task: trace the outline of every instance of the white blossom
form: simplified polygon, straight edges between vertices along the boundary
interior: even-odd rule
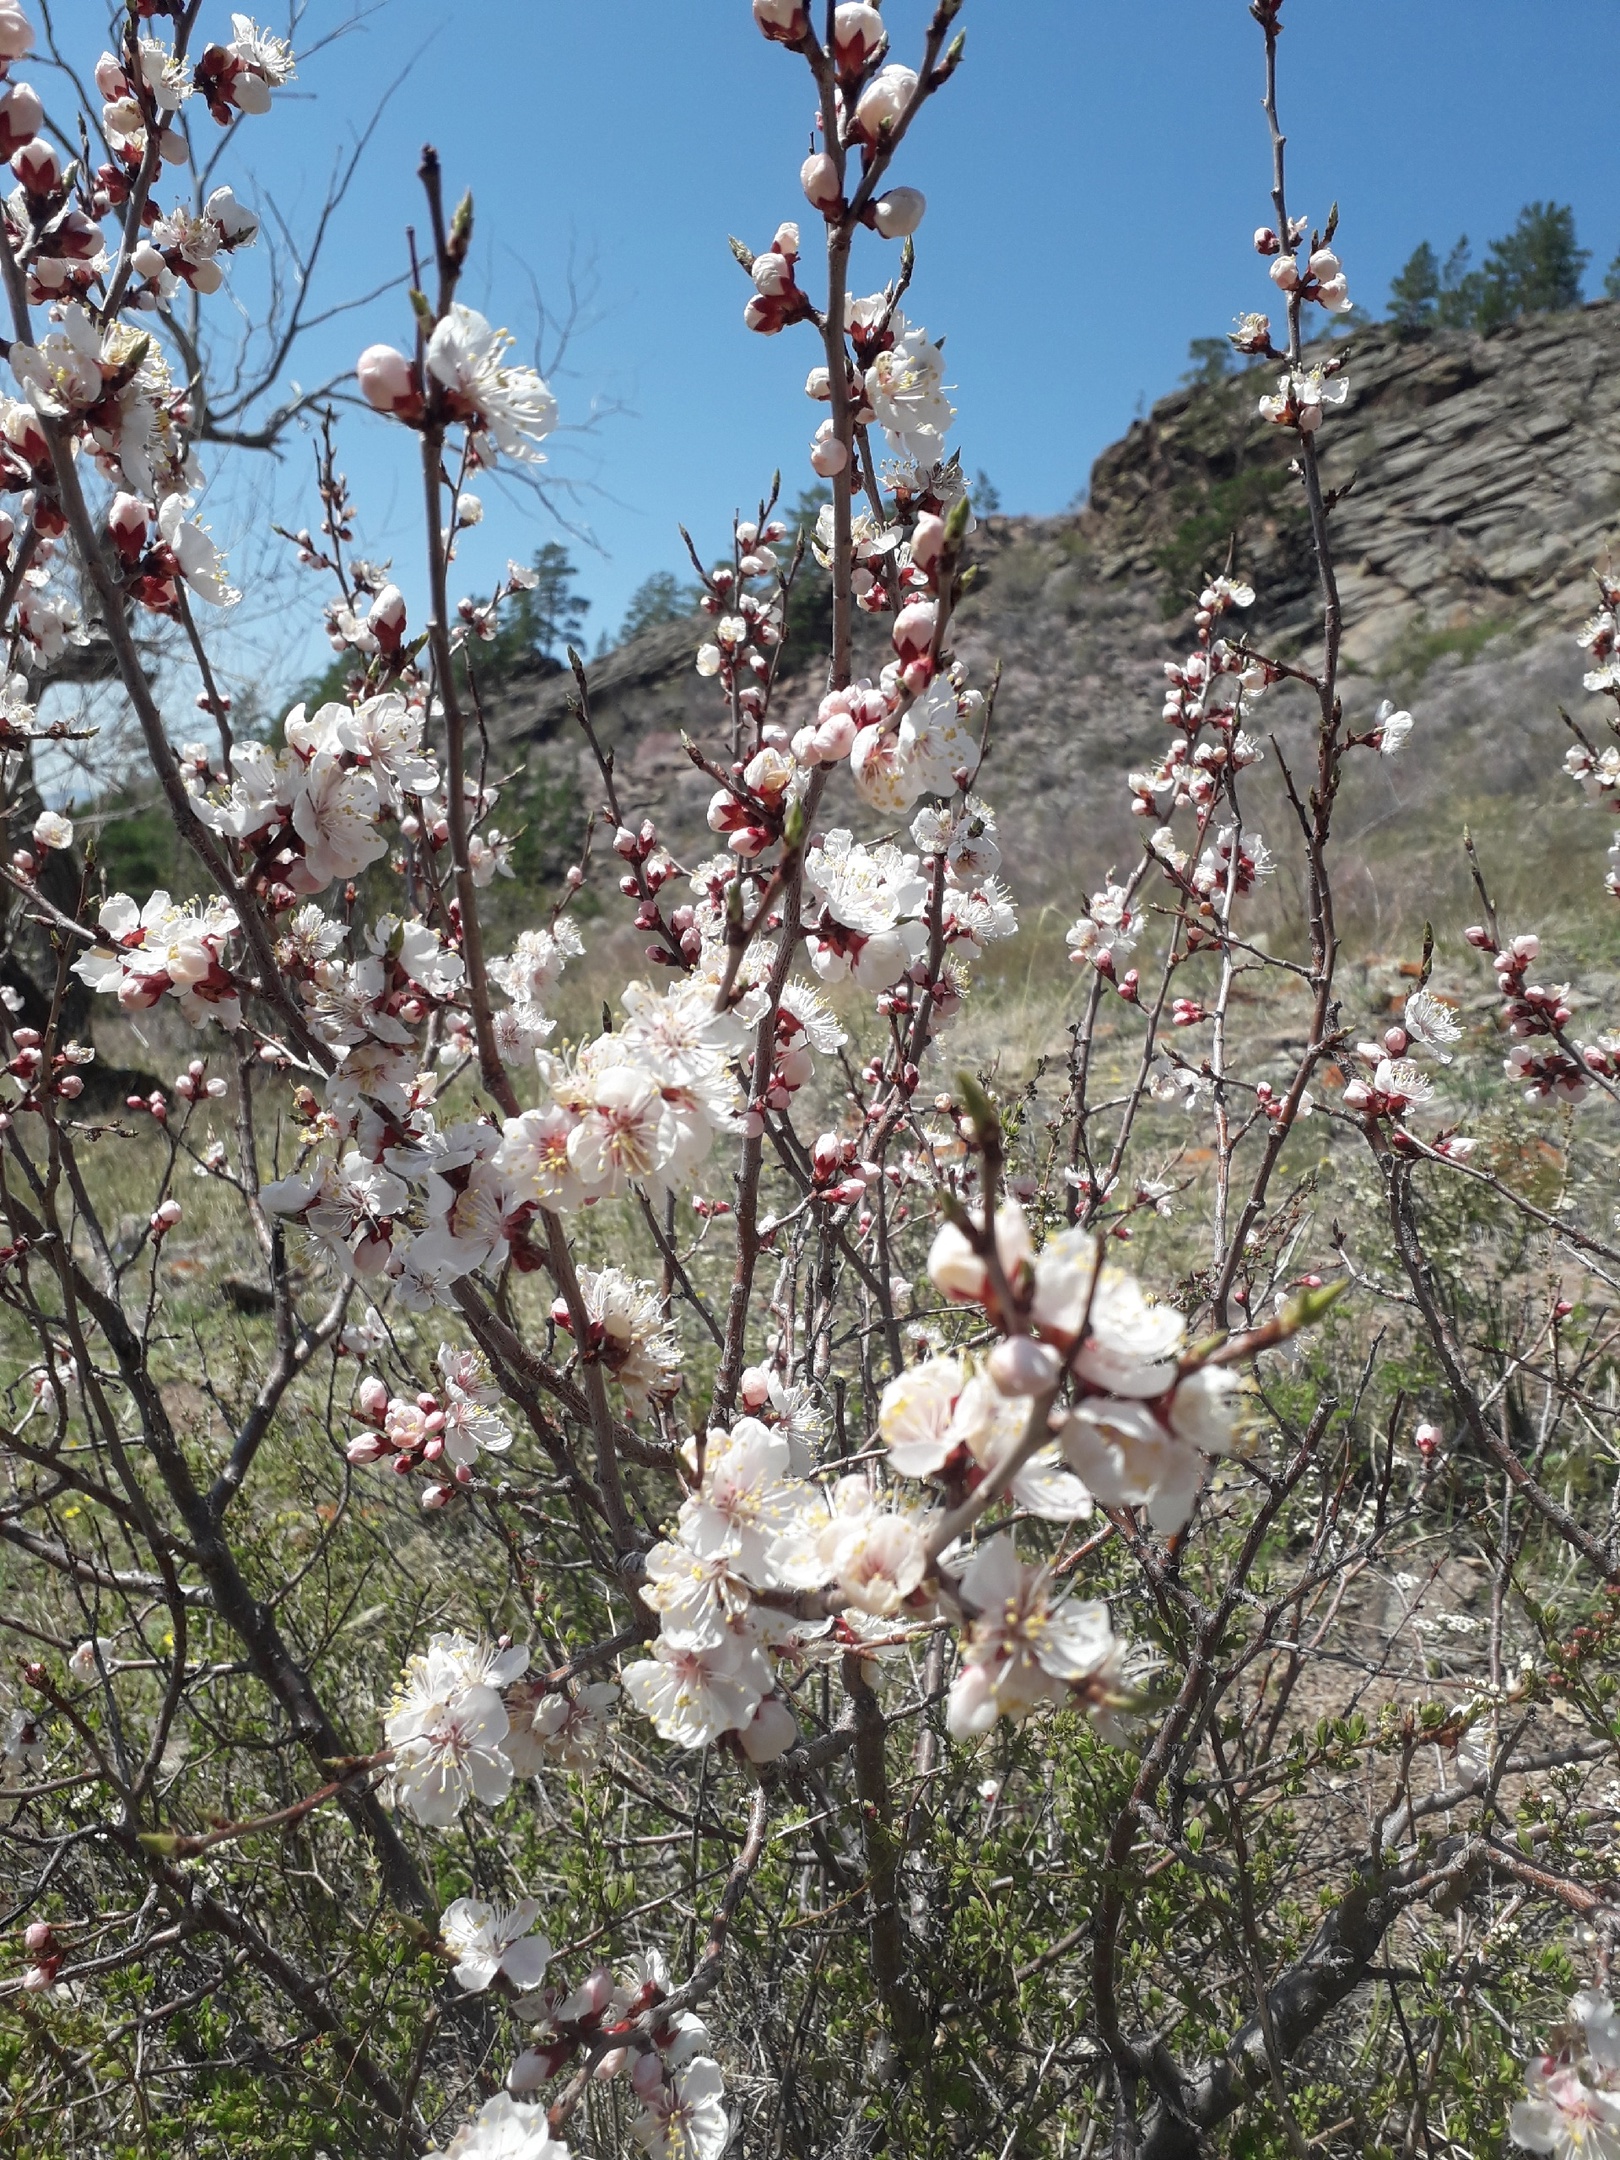
[[[569,2160],[569,2147],[552,2136],[548,2112],[544,2104],[519,2102],[503,2090],[483,2104],[477,2115],[455,2133],[447,2147],[427,2153],[423,2160]]]
[[[729,1635],[723,1641],[705,1648],[677,1648],[660,1638],[649,1657],[627,1665],[621,1674],[625,1694],[663,1737],[690,1749],[706,1746],[723,1732],[747,1726],[772,1683],[770,1668],[758,1647]]]
[[[1407,996],[1402,1016],[1402,1025],[1413,1041],[1433,1051],[1442,1062],[1450,1062],[1449,1046],[1461,1039],[1462,1027],[1450,1006],[1428,989],[1418,989]]]
[[[502,1747],[510,1725],[499,1688],[520,1676],[529,1661],[526,1646],[497,1651],[457,1634],[434,1635],[427,1650],[410,1659],[384,1722],[385,1737],[394,1750],[392,1784],[399,1803],[421,1823],[446,1828],[469,1797],[491,1806],[504,1799],[511,1786],[512,1766]]]
[[[964,1570],[957,1594],[971,1618],[962,1638],[962,1667],[947,1700],[947,1725],[959,1740],[988,1730],[1000,1714],[1020,1719],[1043,1702],[1064,1703],[1076,1687],[1087,1687],[1094,1700],[1105,1709],[1113,1692],[1119,1652],[1104,1603],[1051,1599],[1047,1571],[1019,1561],[1010,1536],[1003,1535],[982,1546]]]
[[[501,453],[530,462],[544,461],[537,444],[556,427],[558,415],[557,403],[535,369],[508,364],[505,357],[513,342],[509,332],[494,329],[480,313],[455,302],[430,336],[426,356],[427,371],[455,398],[469,424],[488,435]]]
[[[943,457],[943,440],[956,413],[945,394],[943,353],[920,326],[907,326],[904,316],[896,310],[889,320],[893,346],[877,355],[865,374],[866,398],[893,451],[926,466]]]
[[[1391,700],[1383,700],[1378,707],[1374,719],[1374,739],[1381,754],[1389,758],[1397,754],[1414,727],[1413,715],[1406,711],[1397,711]]]
[[[540,1910],[536,1900],[526,1897],[509,1906],[462,1896],[443,1909],[439,1932],[445,1948],[457,1958],[452,1975],[464,1990],[479,1992],[488,1989],[498,1976],[506,1978],[519,1992],[539,1986],[552,1954],[546,1938],[531,1933]]]
[[[730,2123],[720,2103],[724,2087],[719,2065],[708,2057],[696,2056],[664,2083],[630,2125],[633,2136],[653,2160],[718,2160],[730,2138]]]

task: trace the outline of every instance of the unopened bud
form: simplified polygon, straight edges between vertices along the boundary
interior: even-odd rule
[[[34,140],[43,124],[44,116],[41,100],[30,84],[18,82],[7,86],[0,100],[0,157],[8,159],[20,148]]]
[[[1052,1346],[1027,1335],[1008,1337],[996,1345],[987,1362],[990,1377],[1001,1394],[1017,1397],[1035,1396],[1044,1392],[1055,1384],[1062,1365],[1062,1358]]]
[[[830,478],[842,472],[849,463],[849,450],[846,444],[830,432],[817,435],[810,452],[810,463],[819,477]]]
[[[888,41],[886,29],[878,9],[866,0],[841,0],[834,13],[833,38],[834,58],[841,73],[847,76],[857,75],[886,48]]]
[[[855,129],[867,142],[876,143],[881,133],[893,127],[907,110],[918,88],[918,77],[912,69],[897,64],[892,64],[883,68],[864,89],[856,105],[854,116]]]
[[[828,152],[817,152],[807,157],[801,167],[801,185],[808,201],[813,207],[826,212],[835,210],[841,199],[836,163]]]
[[[10,160],[12,172],[28,194],[37,197],[47,197],[56,193],[61,185],[61,167],[54,149],[47,142],[35,139],[18,148]]]
[[[362,393],[374,409],[389,414],[412,417],[421,410],[422,394],[414,365],[406,355],[387,345],[377,344],[366,349],[359,358],[356,371]]]
[[[873,204],[873,225],[882,237],[890,239],[905,238],[915,233],[922,221],[926,208],[926,199],[921,191],[910,187],[897,187],[887,192]]]
[[[753,11],[756,23],[768,40],[791,45],[800,42],[809,32],[809,16],[801,0],[753,0]]]

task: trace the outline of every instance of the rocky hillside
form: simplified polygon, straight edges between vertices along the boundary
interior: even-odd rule
[[[1525,319],[1491,334],[1358,332],[1348,347],[1349,397],[1323,428],[1328,484],[1345,492],[1334,518],[1346,619],[1346,710],[1356,723],[1386,694],[1411,707],[1419,724],[1401,760],[1360,776],[1347,811],[1377,914],[1391,859],[1375,838],[1403,808],[1408,862],[1453,845],[1463,814],[1486,821],[1534,795],[1556,798],[1564,737],[1556,707],[1581,701],[1579,657],[1568,636],[1590,609],[1590,569],[1620,527],[1620,306],[1602,303],[1568,315]],[[1161,663],[1184,647],[1190,593],[1235,542],[1235,561],[1260,592],[1251,620],[1260,639],[1286,651],[1312,636],[1312,566],[1285,443],[1255,412],[1269,369],[1165,397],[1095,464],[1086,508],[1052,520],[994,517],[971,542],[981,579],[959,613],[956,649],[981,684],[1003,668],[987,791],[1014,839],[1010,862],[1025,896],[1059,903],[1132,848],[1120,781],[1158,742]],[[627,808],[652,812],[682,845],[697,845],[710,784],[687,763],[679,734],[707,727],[717,694],[691,667],[701,630],[696,620],[656,628],[592,665],[589,677],[600,735],[613,747]],[[568,678],[536,674],[509,681],[491,713],[503,757],[526,766],[530,799],[563,825],[599,795],[568,708]],[[1300,717],[1278,693],[1271,720],[1285,751]],[[788,719],[815,701],[810,669],[792,679]],[[874,623],[862,661],[876,671],[888,648]]]

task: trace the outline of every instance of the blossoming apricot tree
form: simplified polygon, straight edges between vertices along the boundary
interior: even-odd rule
[[[201,126],[272,114],[295,55],[244,15],[204,43],[201,0],[133,0],[74,127],[17,78],[36,27],[0,0],[10,396],[1,412],[8,803],[31,801],[40,688],[75,639],[103,642],[186,856],[178,891],[108,892],[61,810],[10,833],[10,919],[48,939],[55,977],[8,993],[0,1274],[14,1383],[0,1537],[19,1581],[4,1751],[17,2060],[39,2061],[51,2152],[150,2150],[173,2109],[205,2151],[548,2154],[899,2151],[950,2122],[952,2150],[1188,2155],[1245,2105],[1277,2148],[1367,2150],[1401,2112],[1429,2140],[1438,2069],[1479,2045],[1435,2018],[1423,2067],[1398,1986],[1533,2019],[1487,1986],[1520,1915],[1578,1914],[1593,1961],[1577,2039],[1533,2065],[1511,2134],[1533,2150],[1610,2150],[1616,2117],[1607,1897],[1566,1815],[1615,1744],[1588,1593],[1620,1584],[1612,1518],[1567,1466],[1569,1428],[1596,1415],[1603,1355],[1558,1272],[1619,1262],[1606,1239],[1477,1162],[1440,1098],[1462,1027],[1424,964],[1399,1018],[1358,1044],[1344,1022],[1330,853],[1335,800],[1355,761],[1398,754],[1412,716],[1348,711],[1321,434],[1348,393],[1337,229],[1290,213],[1274,80],[1283,0],[1257,0],[1273,148],[1272,218],[1255,237],[1286,316],[1243,315],[1233,343],[1282,372],[1262,395],[1306,505],[1322,603],[1316,656],[1270,653],[1240,626],[1257,595],[1232,563],[1209,570],[1130,799],[1149,836],[1067,931],[1078,1001],[1058,1088],[955,1070],[950,1039],[979,961],[1018,927],[989,800],[996,699],[952,649],[973,538],[942,343],[906,313],[926,201],[894,174],[963,60],[959,0],[936,0],[908,66],[877,4],[753,0],[757,27],[807,72],[815,119],[799,214],[741,262],[750,332],[804,338],[825,510],[797,536],[771,493],[702,575],[712,852],[694,854],[623,792],[576,661],[577,716],[643,962],[586,1035],[562,1032],[592,852],[506,937],[491,903],[514,867],[480,699],[478,649],[525,572],[479,603],[453,590],[478,472],[539,461],[559,408],[511,340],[459,297],[473,226],[426,151],[407,335],[359,355],[357,387],[420,467],[424,575],[359,561],[327,434],[321,539],[298,536],[349,682],[263,740],[234,733],[207,627],[237,596],[199,511],[206,395],[186,309],[218,293],[258,227],[200,149]],[[1479,1353],[1430,1243],[1454,1191],[1545,1242],[1557,1287],[1520,1344]],[[1365,1640],[1366,1586],[1404,1583],[1421,1626],[1423,1555],[1447,1515],[1494,1571],[1487,1668],[1462,1674]],[[1571,1040],[1572,1005],[1488,919],[1516,1078],[1538,1102],[1617,1091],[1613,1046]],[[180,1078],[109,1108],[62,1016],[77,984],[148,1044],[184,1044]],[[213,1233],[252,1254],[226,1334],[204,1327],[176,1259],[196,1174]],[[831,647],[808,705],[781,669],[789,597],[810,551],[831,583]],[[1319,1324],[1345,1286],[1408,1347],[1392,1397]],[[1382,1211],[1323,1229],[1316,1154],[1358,1147]],[[1242,1010],[1272,985],[1304,1006],[1281,1066],[1257,1056]],[[1258,909],[1284,855],[1305,899],[1303,939],[1275,950]],[[1306,774],[1256,715],[1271,696],[1309,705]],[[1605,585],[1588,685],[1613,695],[1614,589]],[[1566,1799],[1505,1836],[1516,1794],[1542,1776]],[[1616,754],[1581,744],[1569,770],[1609,802]],[[175,744],[169,714],[190,688],[214,736]],[[1515,1600],[1530,1608],[1542,1658],[1512,1659]],[[177,634],[155,678],[135,633],[144,622]],[[1254,822],[1267,762],[1285,843]],[[281,2104],[240,2142],[242,2089]],[[856,252],[883,246],[881,283],[856,290]],[[1507,2115],[1497,2056],[1474,2100]]]

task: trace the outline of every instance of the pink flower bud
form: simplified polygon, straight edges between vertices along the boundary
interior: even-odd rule
[[[1274,283],[1284,292],[1293,292],[1300,282],[1297,263],[1291,255],[1278,254],[1271,265],[1269,274]]]
[[[751,274],[757,290],[767,297],[780,297],[792,289],[793,281],[792,267],[787,257],[773,251],[767,251],[754,257]]]
[[[614,1990],[613,1975],[607,1967],[597,1967],[592,1970],[564,2007],[567,2015],[576,2020],[598,2017],[611,2003]]]
[[[1280,244],[1275,232],[1269,227],[1257,228],[1254,235],[1253,244],[1256,252],[1263,256],[1272,256],[1278,254]]]
[[[833,33],[834,58],[841,73],[847,76],[857,75],[888,46],[887,32],[880,13],[868,0],[842,0],[835,10]]]
[[[420,1496],[420,1506],[425,1513],[439,1510],[446,1506],[453,1495],[454,1485],[446,1483],[425,1487]]]
[[[765,1405],[770,1395],[770,1374],[767,1368],[760,1366],[752,1366],[744,1369],[739,1382],[739,1395],[745,1409],[751,1412],[757,1411]]]
[[[55,1081],[55,1091],[59,1096],[69,1100],[76,1100],[83,1093],[84,1083],[82,1076],[75,1072],[68,1072]]]
[[[96,65],[94,78],[98,91],[105,100],[114,101],[126,97],[129,93],[129,85],[121,64],[111,52],[104,52]]]
[[[38,95],[28,83],[18,82],[8,86],[0,99],[0,157],[10,158],[14,152],[35,138],[43,124],[43,107]]]
[[[34,36],[32,27],[17,0],[0,0],[0,59],[7,62],[24,57],[32,48]]]
[[[772,241],[772,250],[790,261],[796,259],[800,250],[801,235],[798,223],[784,220],[778,227]]]
[[[172,1198],[163,1202],[155,1212],[152,1218],[154,1226],[160,1225],[165,1231],[178,1225],[182,1218],[182,1210],[179,1203]]]
[[[809,31],[809,16],[801,0],[752,0],[755,22],[768,40],[791,45],[799,43]]]
[[[818,724],[814,732],[814,742],[819,763],[836,763],[849,755],[857,732],[854,721],[849,715],[840,713],[829,716]]]
[[[120,555],[127,564],[138,559],[146,547],[149,527],[148,506],[139,498],[127,492],[118,492],[114,497],[108,512],[108,531]]]
[[[61,182],[61,168],[54,149],[47,142],[36,139],[17,149],[10,162],[15,177],[29,194],[38,197],[50,196],[59,190]]]
[[[367,626],[376,638],[380,649],[387,656],[397,652],[402,641],[407,621],[407,610],[404,598],[397,586],[389,584],[377,595],[367,613]]]
[[[937,622],[937,606],[933,601],[917,600],[907,604],[897,615],[892,630],[892,644],[903,662],[924,656],[931,647]]]
[[[930,570],[939,561],[944,549],[946,529],[944,520],[933,513],[924,513],[919,516],[911,541],[911,561],[919,569]]]
[[[922,221],[926,208],[926,199],[921,191],[910,187],[897,187],[886,192],[873,206],[873,223],[879,235],[888,239],[903,238],[914,234]]]
[[[38,1956],[49,1951],[54,1943],[53,1931],[47,1922],[37,1921],[28,1925],[24,1932],[24,1947],[31,1956]]]
[[[812,207],[827,212],[835,211],[841,199],[836,165],[832,156],[825,151],[810,154],[802,163],[800,177],[803,190]]]
[[[356,370],[362,393],[373,408],[381,412],[411,418],[421,411],[422,393],[414,364],[401,352],[384,344],[375,344],[360,355]]]
[[[378,1377],[374,1375],[365,1377],[360,1386],[357,1397],[360,1414],[374,1422],[380,1423],[386,1414],[389,1398],[388,1386]]]
[[[1001,1393],[1014,1398],[1039,1395],[1055,1384],[1062,1365],[1060,1354],[1050,1345],[1026,1335],[1010,1337],[997,1344],[986,1362],[990,1378]]]
[[[849,450],[846,444],[830,432],[831,422],[824,424],[830,431],[817,436],[811,447],[809,460],[814,471],[823,478],[831,478],[842,472],[849,463]]]
[[[355,1436],[346,1446],[345,1453],[348,1463],[357,1466],[367,1466],[375,1463],[391,1451],[388,1441],[379,1433],[368,1433]]]
[[[631,2068],[630,2081],[638,2099],[646,2106],[652,2106],[662,2092],[664,2084],[664,2072],[661,2058],[654,2052],[649,2051],[637,2054]]]
[[[853,118],[856,131],[868,142],[876,143],[881,133],[895,124],[907,109],[918,87],[918,79],[914,70],[892,63],[883,68],[866,87],[858,100]]]

